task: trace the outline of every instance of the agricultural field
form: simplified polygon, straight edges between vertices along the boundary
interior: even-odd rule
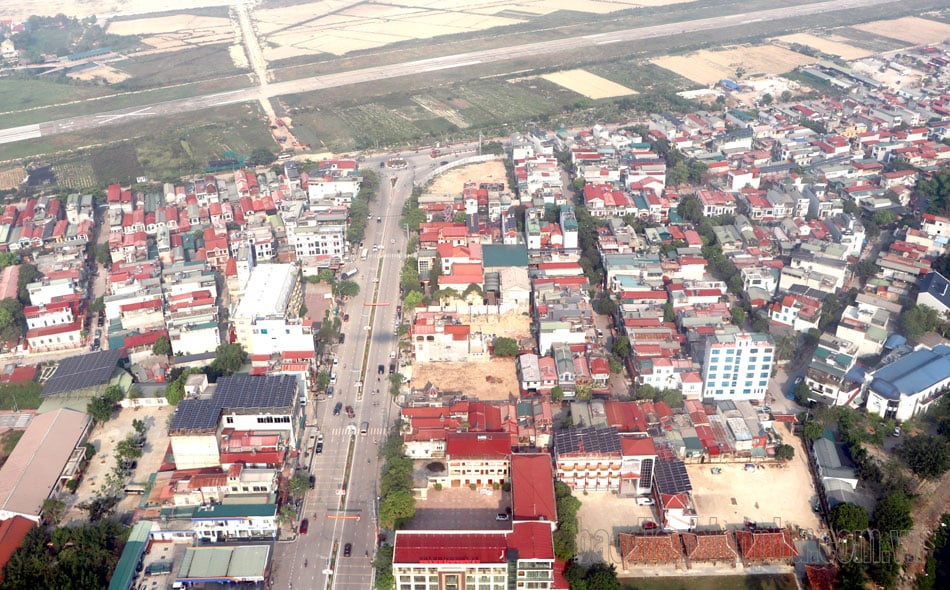
[[[81,191],[94,189],[100,184],[96,180],[92,159],[85,157],[72,156],[61,160],[55,158],[52,162],[53,170],[56,176],[56,183],[57,187],[74,191]]]
[[[21,166],[13,166],[0,169],[0,190],[8,190],[16,188],[20,185],[27,176],[27,172],[25,168]]]
[[[0,78],[0,115],[6,123],[10,114],[23,109],[33,108],[56,104],[68,101],[75,101],[103,96],[115,92],[105,87],[60,84],[49,80],[35,79],[6,79]]]
[[[864,58],[873,53],[866,49],[854,46],[847,43],[847,39],[831,35],[820,36],[807,33],[800,33],[798,34],[788,35],[776,38],[775,40],[786,44],[790,44],[794,43],[806,46],[826,54],[837,56],[847,61]]]
[[[836,37],[840,37],[843,42],[853,46],[868,50],[872,53],[881,53],[899,50],[905,48],[909,45],[892,37],[875,34],[852,27],[840,27],[832,30]]]
[[[540,75],[540,77],[555,84],[592,99],[601,99],[632,95],[638,92],[610,80],[596,75],[582,69],[572,69]]]
[[[744,76],[750,77],[760,74],[779,74],[787,72],[799,66],[814,62],[815,58],[772,45],[759,45],[717,50],[703,50],[682,56],[668,56],[652,60],[654,64],[672,71],[698,83],[706,85],[714,84],[725,78],[740,78]]]
[[[905,17],[897,19],[876,21],[857,25],[853,28],[863,31],[899,40],[912,45],[920,45],[938,43],[950,39],[950,24],[916,17]]]
[[[143,54],[130,54],[128,59],[110,63],[110,65],[127,73],[132,78],[122,83],[121,88],[131,90],[171,84],[175,84],[235,76],[233,80],[234,88],[246,87],[248,83],[246,76],[236,76],[248,68],[238,68],[232,59],[229,45],[220,43],[213,45],[206,45],[170,52],[162,52]],[[218,85],[213,86],[218,91]]]

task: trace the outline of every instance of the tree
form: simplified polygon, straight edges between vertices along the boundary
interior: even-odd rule
[[[477,302],[480,303],[484,302],[484,292],[480,285],[474,283],[470,283],[461,294],[461,298],[467,301],[469,301],[470,296],[476,295],[478,300]]]
[[[415,290],[411,290],[404,296],[404,308],[407,314],[409,313],[421,304],[424,298],[423,294],[420,292]]]
[[[866,576],[861,565],[855,561],[848,561],[843,562],[838,572],[836,582],[834,587],[840,590],[865,590],[866,580]]]
[[[125,395],[121,388],[117,385],[110,385],[104,390],[103,395],[105,399],[113,404],[117,404],[122,401],[125,397]]]
[[[316,382],[316,386],[319,391],[326,391],[330,383],[331,377],[329,371],[323,370],[318,373]]]
[[[899,449],[900,455],[914,473],[920,477],[927,479],[937,479],[950,468],[950,457],[948,453],[946,440],[942,437],[928,434],[920,434],[906,439]]]
[[[281,508],[277,515],[278,523],[283,526],[289,525],[295,521],[297,516],[295,509],[291,503],[286,503]]]
[[[789,90],[785,90],[781,93],[780,98],[782,102],[787,102],[791,100],[793,96],[793,93]]]
[[[809,441],[815,441],[819,439],[823,436],[823,428],[820,423],[812,421],[805,424],[803,428],[803,437]]]
[[[360,291],[359,285],[353,281],[346,280],[337,283],[335,287],[336,295],[345,298],[351,298],[357,296]]]
[[[551,393],[551,402],[559,402],[563,400],[564,395],[563,388],[559,385],[552,388]]]
[[[454,214],[452,221],[455,223],[464,223],[467,217],[465,211],[459,211]]]
[[[675,186],[686,183],[689,177],[689,170],[685,162],[679,160],[673,167],[668,169],[667,174],[667,178],[668,186]]]
[[[245,352],[241,344],[237,343],[227,343],[217,346],[215,353],[215,359],[212,363],[212,368],[226,375],[230,375],[241,369],[247,359]]]
[[[924,197],[920,203],[927,203],[927,212],[940,215],[946,215],[950,206],[950,169],[944,168],[934,173],[928,178],[921,177],[918,182],[917,187],[918,192]]]
[[[0,343],[16,343],[24,333],[26,323],[21,304],[17,299],[11,298],[0,300]]]
[[[918,340],[926,333],[934,330],[940,323],[939,315],[936,310],[925,305],[919,305],[915,304],[905,308],[900,317],[900,324],[905,336],[911,340]]]
[[[304,496],[309,488],[309,479],[301,475],[295,475],[288,481],[288,490],[292,496],[299,499]]]
[[[760,103],[764,106],[770,106],[774,101],[773,97],[770,93],[766,93],[761,96]]]
[[[134,430],[139,437],[144,437],[146,433],[147,429],[144,421],[139,419],[133,419],[132,424]]]
[[[745,310],[737,306],[735,306],[730,309],[730,314],[734,323],[738,326],[743,326],[745,321],[746,315]]]
[[[409,292],[414,289],[418,289],[420,285],[420,280],[418,270],[418,262],[416,258],[412,257],[408,257],[405,261],[402,268],[400,278],[400,289],[404,292]]]
[[[268,166],[274,163],[277,159],[277,157],[272,150],[261,147],[253,150],[250,155],[250,158],[256,166]]]
[[[393,545],[385,544],[378,548],[373,560],[373,566],[375,569],[375,590],[393,590],[395,581],[392,570],[393,552]]]
[[[519,347],[517,342],[515,339],[506,337],[497,337],[494,343],[493,356],[498,357],[513,357],[518,355],[519,351]]]
[[[561,482],[555,482],[556,509],[558,516],[558,527],[553,534],[553,540],[555,555],[560,559],[567,561],[572,559],[577,554],[577,546],[576,539],[578,530],[577,513],[582,503],[573,496],[570,488]]]
[[[872,217],[873,222],[879,226],[888,226],[897,221],[897,216],[892,211],[886,210],[875,211]]]
[[[5,268],[5,267],[13,265],[17,263],[17,256],[12,252],[6,251],[4,252],[0,252],[0,268]]]
[[[143,454],[143,450],[137,447],[135,439],[131,436],[119,441],[116,445],[115,452],[117,459],[122,460],[130,460],[140,458]]]
[[[111,251],[108,243],[103,243],[105,244],[100,244],[95,247],[95,258],[97,263],[106,266],[110,265],[112,261],[111,256]]]
[[[792,392],[795,400],[799,405],[806,405],[809,401],[811,393],[811,389],[804,380],[796,385]]]
[[[671,323],[675,321],[675,312],[672,303],[668,301],[663,306],[663,322]]]
[[[671,408],[676,408],[684,406],[684,398],[682,392],[676,389],[665,389],[657,394],[655,401],[662,401],[668,404]]]
[[[43,501],[41,511],[45,522],[49,524],[56,525],[61,519],[65,513],[66,507],[65,502],[57,498],[50,497]]]
[[[874,526],[882,534],[899,534],[908,531],[913,525],[911,514],[912,504],[910,499],[901,491],[895,491],[887,494],[877,502],[873,511]]]
[[[167,336],[159,336],[155,343],[153,344],[152,351],[154,355],[159,356],[166,356],[170,355],[172,351],[170,342]]]
[[[839,503],[831,509],[829,516],[829,523],[834,531],[860,534],[859,531],[864,531],[868,528],[869,522],[868,512],[864,507],[849,503]]]
[[[625,358],[629,355],[630,351],[630,343],[628,337],[624,336],[619,336],[615,341],[612,348],[612,352],[621,358]]]
[[[431,293],[436,291],[439,287],[439,280],[443,273],[443,265],[441,256],[436,255],[433,261],[428,274],[428,285]]]
[[[98,396],[91,399],[87,405],[87,412],[95,421],[100,423],[109,421],[111,419],[115,404],[106,399],[105,397]]]
[[[782,444],[777,446],[775,450],[775,454],[776,458],[785,461],[789,461],[794,458],[795,450],[793,446],[786,444]]]
[[[383,497],[379,506],[379,522],[382,527],[388,529],[394,529],[399,527],[404,522],[411,519],[415,514],[415,500],[409,490],[396,490]]]
[[[92,524],[100,521],[112,514],[119,500],[117,496],[106,496],[104,497],[97,497],[88,502],[75,504],[77,508],[88,513],[88,519]]]

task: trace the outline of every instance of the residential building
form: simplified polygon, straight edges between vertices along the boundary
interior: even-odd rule
[[[950,281],[940,273],[936,272],[931,272],[924,277],[920,284],[920,288],[917,298],[917,304],[926,306],[936,310],[941,318],[945,316],[950,309]]]
[[[253,504],[215,503],[198,507],[191,516],[192,527],[199,542],[212,543],[254,540],[264,541],[276,539],[278,524],[276,503]]]
[[[446,482],[449,487],[458,487],[474,485],[480,487],[490,487],[494,484],[500,484],[508,480],[510,467],[511,437],[506,433],[457,432],[449,434],[446,438]]]
[[[774,361],[774,343],[769,335],[757,333],[718,333],[707,339],[703,369],[704,398],[715,400],[764,400]]]
[[[555,466],[557,479],[575,490],[617,490],[626,495],[635,495],[648,492],[652,486],[656,451],[650,438],[622,437],[614,427],[587,427],[556,431],[553,438]]]
[[[851,342],[825,334],[821,336],[819,343],[805,374],[805,381],[812,393],[811,398],[822,403],[833,406],[844,405],[855,407],[862,401],[861,390],[863,372],[855,368],[858,347]]]
[[[284,351],[314,350],[314,331],[311,321],[296,316],[301,304],[302,292],[296,267],[289,264],[267,264],[254,267],[241,299],[232,317],[235,338],[238,343],[242,344],[249,355],[268,354]]]

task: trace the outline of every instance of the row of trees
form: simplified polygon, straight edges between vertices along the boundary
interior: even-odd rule
[[[402,437],[398,433],[394,433],[385,442],[380,451],[385,463],[380,474],[379,494],[380,498],[379,509],[379,522],[382,528],[396,530],[412,519],[415,514],[415,499],[412,495],[411,489],[413,464],[411,460],[405,456]]]
[[[379,177],[373,170],[361,169],[362,180],[359,191],[349,207],[349,224],[347,230],[347,240],[352,244],[358,244],[364,240],[366,228],[368,221],[370,203],[376,200],[379,183]]]

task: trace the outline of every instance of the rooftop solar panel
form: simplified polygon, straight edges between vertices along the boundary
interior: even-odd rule
[[[223,409],[262,409],[273,408],[277,409],[292,407],[295,403],[298,384],[297,377],[291,375],[263,376],[238,375],[218,379],[214,393],[210,399],[195,399],[183,400],[178,406],[170,426],[170,430],[205,430],[214,429],[217,425]]]
[[[555,433],[555,449],[558,454],[564,454],[581,452],[602,454],[621,453],[621,446],[619,434],[615,428],[599,428],[589,427],[587,428],[562,430]]]
[[[42,395],[47,396],[70,392],[106,384],[110,379],[123,353],[123,349],[112,349],[67,358],[61,361],[55,372],[47,382]]]
[[[654,471],[657,486],[661,494],[674,494],[691,491],[692,489],[688,474],[686,470],[685,465],[682,461],[675,459],[668,459],[658,458],[655,464]]]

